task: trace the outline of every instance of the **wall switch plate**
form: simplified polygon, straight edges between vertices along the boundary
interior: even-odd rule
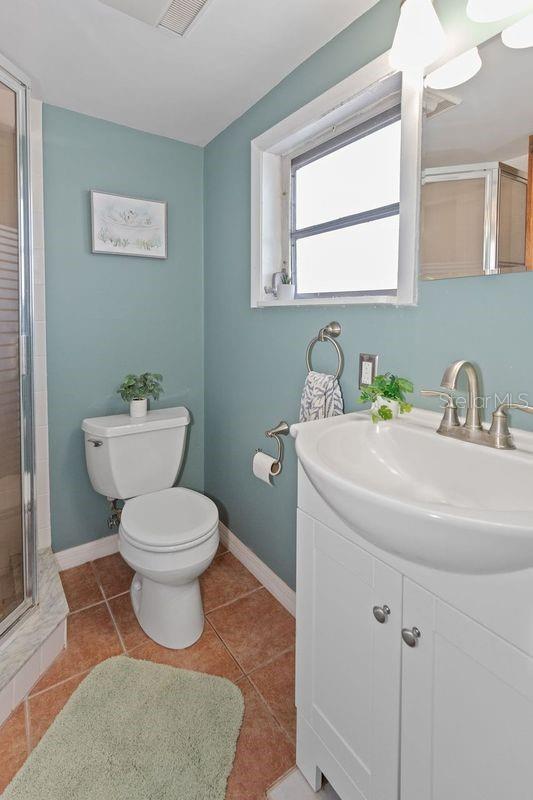
[[[372,354],[361,353],[359,357],[359,388],[361,388],[372,383],[377,373],[378,355]]]

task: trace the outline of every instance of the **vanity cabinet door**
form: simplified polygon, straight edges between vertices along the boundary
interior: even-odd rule
[[[533,796],[533,660],[524,653],[410,581],[404,578],[404,627],[408,632],[414,625],[421,632],[413,648],[403,643],[402,666],[402,715],[401,800],[530,800]]]
[[[344,800],[399,800],[399,738],[402,576],[330,529],[299,511],[298,529],[297,646],[298,764],[313,785],[316,769],[323,771]],[[386,605],[390,611],[380,623],[373,614],[374,605],[378,617],[384,618],[379,609]]]

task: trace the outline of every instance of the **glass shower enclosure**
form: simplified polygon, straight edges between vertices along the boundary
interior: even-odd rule
[[[32,370],[32,298],[30,181],[29,158],[29,91],[25,82],[10,66],[0,60],[0,637],[6,634],[36,604],[36,541],[34,511],[34,438]]]

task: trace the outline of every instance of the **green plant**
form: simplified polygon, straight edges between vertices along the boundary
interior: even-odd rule
[[[412,409],[412,405],[406,401],[405,395],[413,392],[414,389],[413,384],[410,380],[396,376],[390,373],[375,376],[373,383],[363,387],[359,398],[359,402],[364,403],[369,402],[374,404],[379,397],[398,402],[400,413],[409,413]],[[391,409],[386,405],[382,405],[372,410],[372,418],[373,422],[391,419],[393,415]]]
[[[130,402],[133,400],[141,400],[147,398],[151,398],[158,400],[160,395],[163,391],[161,383],[163,376],[157,373],[149,373],[147,372],[140,375],[129,374],[125,376],[117,392],[125,402]]]
[[[287,272],[283,270],[281,273],[281,283],[284,285],[291,285],[292,281],[291,277]]]

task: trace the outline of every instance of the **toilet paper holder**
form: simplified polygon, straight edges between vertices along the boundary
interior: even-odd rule
[[[265,436],[275,439],[277,444],[277,454],[276,461],[279,465],[279,470],[277,473],[278,476],[281,472],[283,464],[284,450],[284,444],[280,436],[287,436],[291,430],[287,422],[282,420],[277,425],[270,429],[265,431]]]

